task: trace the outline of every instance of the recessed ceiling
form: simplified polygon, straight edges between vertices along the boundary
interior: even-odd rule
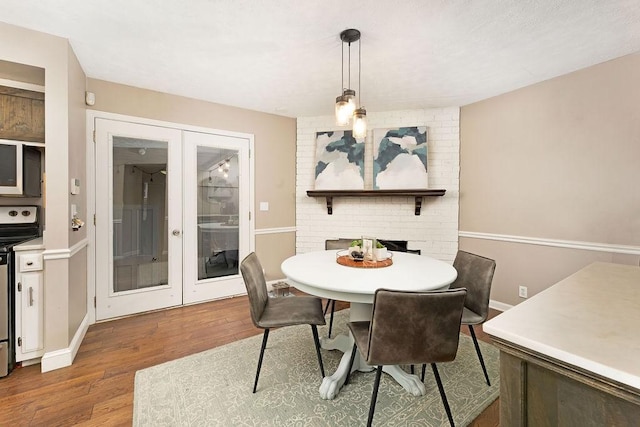
[[[640,52],[640,8],[637,0],[575,0],[447,1],[443,0],[365,1],[236,0],[142,1],[120,0],[88,1],[84,0],[40,1],[2,0],[0,21],[68,38],[88,77],[291,117],[332,114],[335,98],[341,91],[341,43],[338,33],[347,28],[358,28],[362,34],[362,63],[361,102],[369,112],[464,105],[628,54]]]

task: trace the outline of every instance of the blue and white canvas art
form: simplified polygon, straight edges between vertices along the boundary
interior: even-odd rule
[[[352,189],[359,190],[364,189],[364,157],[365,145],[363,139],[355,139],[352,135],[352,131],[327,131],[316,133],[315,190],[335,190]]]
[[[374,189],[428,189],[427,160],[427,126],[415,126],[413,127],[402,127],[390,129],[374,129],[373,134],[373,181]]]

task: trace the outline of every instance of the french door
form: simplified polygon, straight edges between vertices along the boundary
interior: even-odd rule
[[[249,225],[249,191],[243,190],[249,180],[249,144],[247,139],[228,136],[203,133],[184,132],[184,156],[185,182],[191,183],[184,188],[184,217],[185,221],[184,238],[185,255],[184,262],[184,303],[191,303],[244,293],[246,292],[239,269],[239,261],[249,253],[250,242]]]
[[[244,289],[237,261],[250,252],[249,207],[249,140],[244,138],[184,131],[179,129],[100,118],[95,118],[96,222],[96,319],[100,320],[243,293]]]

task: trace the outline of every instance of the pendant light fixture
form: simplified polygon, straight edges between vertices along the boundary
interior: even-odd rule
[[[357,138],[361,138],[366,136],[366,110],[361,106],[358,107],[356,101],[356,94],[355,90],[351,89],[351,81],[350,77],[351,71],[351,43],[358,41],[358,92],[360,92],[361,65],[360,44],[360,31],[356,29],[348,29],[340,32],[340,38],[342,42],[342,77],[341,86],[342,94],[336,98],[335,112],[337,125],[342,126],[348,125],[353,117],[353,136]],[[348,46],[347,83],[345,87],[344,74],[344,46],[345,42]]]

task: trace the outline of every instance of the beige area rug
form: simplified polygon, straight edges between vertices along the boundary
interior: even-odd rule
[[[321,381],[310,327],[306,325],[271,331],[256,394],[251,393],[262,335],[252,337],[220,347],[138,371],[135,380],[133,426],[361,426],[366,424],[375,373],[353,373],[349,385],[345,386],[334,400],[321,400],[318,391]],[[457,427],[467,425],[499,396],[499,364],[498,349],[488,344],[480,342],[492,385],[486,385],[471,339],[462,333],[456,361],[437,365],[439,369]],[[427,395],[418,397],[412,396],[386,374],[382,375],[374,421],[376,426],[447,426],[448,422],[432,372],[428,366],[425,378]],[[326,374],[333,374],[343,354],[338,351],[322,350]],[[334,333],[347,333],[348,309],[336,313],[334,321]],[[318,329],[321,336],[326,336],[327,326]]]

